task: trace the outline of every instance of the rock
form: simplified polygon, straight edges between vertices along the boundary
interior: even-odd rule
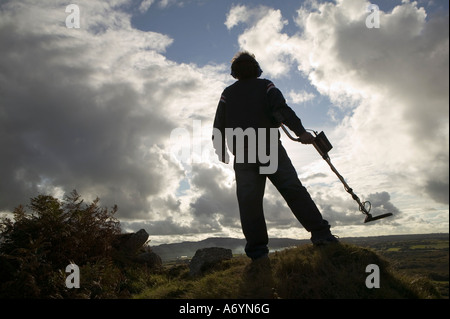
[[[149,251],[149,252],[142,253],[140,254],[136,257],[136,261],[142,264],[144,264],[151,268],[158,268],[162,266],[162,260],[159,255],[153,252]]]
[[[189,266],[191,276],[201,275],[205,269],[206,269],[224,260],[232,259],[232,253],[231,249],[227,249],[218,247],[212,247],[208,248],[205,248],[197,250],[194,256],[191,260]]]
[[[133,254],[138,250],[147,242],[149,235],[144,229],[142,229],[135,233],[120,234],[117,237],[114,245],[117,250],[124,252],[128,254]]]
[[[114,241],[113,246],[116,252],[114,255],[115,261],[126,265],[129,262],[134,262],[145,265],[151,268],[158,268],[162,266],[162,260],[160,256],[155,253],[147,246],[144,244],[147,242],[149,235],[143,228],[135,233],[131,233],[121,234],[117,235]]]

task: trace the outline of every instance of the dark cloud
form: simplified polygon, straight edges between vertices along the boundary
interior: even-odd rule
[[[184,124],[183,120],[203,105],[190,100],[203,89],[202,80],[212,84],[198,69],[168,61],[160,54],[171,41],[168,37],[152,32],[143,32],[131,28],[128,15],[118,10],[116,5],[93,1],[82,3],[82,28],[69,30],[64,26],[65,6],[43,1],[40,5],[18,5],[14,2],[5,2],[0,13],[0,46],[2,50],[0,61],[0,141],[1,157],[0,210],[9,210],[42,192],[69,192],[75,188],[83,197],[99,197],[104,205],[111,206],[117,204],[119,208],[118,217],[123,219],[152,218],[152,214],[162,212],[169,215],[180,210],[178,202],[173,198],[174,188],[184,176],[184,171],[170,159],[167,145],[171,130]],[[183,103],[190,105],[191,109],[179,110]],[[25,17],[36,17],[29,26]],[[48,14],[42,15],[44,8]]]
[[[382,214],[391,213],[395,215],[398,218],[401,213],[401,212],[391,201],[391,197],[389,193],[387,192],[381,192],[379,193],[369,194],[367,198],[371,205],[371,208],[370,213],[374,216],[380,215]]]
[[[440,203],[448,205],[449,203],[449,193],[448,174],[447,177],[447,182],[443,182],[434,180],[428,182],[424,191],[432,198],[437,202]]]
[[[209,225],[213,228],[219,230],[223,227],[240,228],[240,222],[234,180],[232,186],[226,183],[230,178],[223,169],[216,166],[212,166],[197,164],[192,166],[192,173],[191,186],[194,193],[199,195],[194,198],[190,204],[191,212],[195,221],[199,224]]]
[[[106,202],[115,199],[123,205],[125,197],[129,196],[124,213],[135,212],[138,207],[145,208],[145,197],[158,193],[165,175],[157,169],[157,159],[143,150],[161,142],[175,125],[161,113],[147,111],[142,104],[140,94],[128,83],[116,83],[106,84],[99,88],[93,88],[86,84],[90,74],[75,66],[69,69],[52,63],[53,54],[39,56],[40,48],[29,48],[26,54],[17,61],[5,58],[0,59],[0,68],[7,71],[2,73],[2,85],[3,93],[0,97],[2,108],[0,123],[2,132],[1,149],[7,150],[2,157],[1,173],[3,178],[0,188],[2,194],[17,194],[10,197],[2,198],[0,209],[7,209],[39,191],[38,185],[46,180],[55,185],[78,189],[82,193],[86,190],[95,190]],[[32,72],[28,71],[29,64],[22,65],[21,60],[27,61],[28,56],[34,60]],[[7,46],[7,53],[20,50],[13,46]],[[0,38],[0,46],[5,47],[4,38]]]

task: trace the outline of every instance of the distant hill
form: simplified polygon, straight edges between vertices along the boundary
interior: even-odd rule
[[[192,258],[197,250],[199,249],[211,247],[221,247],[231,249],[234,254],[243,254],[246,242],[245,239],[216,237],[210,238],[197,242],[189,241],[178,243],[160,245],[151,247],[152,251],[159,255],[163,261],[163,262],[177,259],[184,256],[188,258]],[[310,242],[309,240],[299,240],[287,238],[274,238],[270,240],[270,247],[271,251],[279,250],[288,247],[304,244]]]
[[[192,258],[198,249],[210,247],[221,247],[231,249],[234,254],[244,254],[245,239],[216,237],[209,238],[197,242],[189,241],[179,243],[165,244],[155,246],[151,246],[152,251],[159,255],[164,263],[184,256],[188,258]],[[355,244],[361,246],[366,246],[370,247],[383,242],[389,242],[409,240],[419,240],[436,238],[437,239],[449,239],[449,234],[413,234],[411,235],[397,235],[381,236],[359,237],[349,237],[339,239],[344,242]],[[271,238],[269,241],[269,248],[271,251],[275,251],[290,247],[311,243],[309,239],[300,240],[288,238]]]

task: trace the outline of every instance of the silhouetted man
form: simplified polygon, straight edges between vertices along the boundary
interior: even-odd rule
[[[213,145],[220,160],[225,163],[229,162],[228,148],[234,156],[234,168],[235,172],[237,196],[243,232],[247,242],[245,249],[246,255],[254,260],[268,255],[268,237],[263,208],[263,201],[266,179],[268,178],[284,198],[295,216],[307,231],[311,232],[311,240],[315,245],[337,242],[336,238],[331,234],[329,224],[322,216],[308,192],[302,185],[292,164],[290,159],[281,143],[278,129],[283,123],[297,135],[303,144],[311,144],[315,137],[304,129],[301,121],[287,104],[282,94],[271,81],[264,79],[259,79],[262,73],[259,64],[253,55],[247,52],[240,52],[232,59],[231,70],[231,75],[238,80],[223,91],[218,105],[214,122]]]

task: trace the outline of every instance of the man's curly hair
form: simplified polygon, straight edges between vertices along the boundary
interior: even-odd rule
[[[255,55],[250,53],[246,51],[239,51],[233,58],[231,62],[231,75],[235,78],[240,80],[245,79],[257,78],[261,75],[262,71],[260,68],[259,64],[255,58]]]

